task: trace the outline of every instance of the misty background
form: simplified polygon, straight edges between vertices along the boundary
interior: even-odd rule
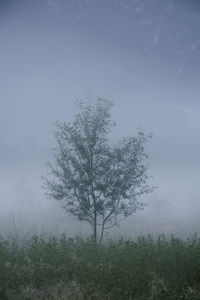
[[[112,231],[112,234],[124,234],[128,236],[144,233],[173,232],[180,235],[187,235],[192,232],[199,232],[200,221],[199,217],[200,205],[200,101],[200,6],[199,1],[191,0],[73,0],[22,0],[16,1],[0,1],[0,234],[12,234],[16,231],[23,233],[57,233],[64,232],[68,235],[85,235],[89,229],[74,218],[66,215],[59,202],[47,200],[41,187],[42,183],[41,176],[47,174],[46,161],[53,159],[52,149],[55,145],[54,132],[54,121],[71,121],[76,111],[75,99],[85,99],[88,93],[95,96],[97,94],[113,101],[112,118],[118,122],[112,137],[114,141],[124,136],[135,134],[139,125],[147,133],[153,132],[153,139],[146,149],[149,154],[149,174],[153,176],[150,180],[157,188],[153,193],[142,198],[148,205],[144,211],[138,212]]]

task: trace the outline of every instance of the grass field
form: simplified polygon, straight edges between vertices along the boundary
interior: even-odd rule
[[[80,238],[68,239],[63,235],[59,237],[52,237],[47,240],[39,236],[35,236],[22,243],[12,240],[0,239],[0,299],[31,300],[42,299],[62,300],[99,299],[115,300],[136,299],[200,299],[200,240],[195,234],[191,239],[183,240],[173,237],[168,238],[161,234],[156,240],[149,236],[141,236],[136,240],[127,240],[121,239],[117,241],[108,240],[101,246],[96,245],[90,240],[84,240]]]

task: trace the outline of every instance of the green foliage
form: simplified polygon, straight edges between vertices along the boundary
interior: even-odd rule
[[[80,238],[68,239],[63,235],[59,238],[52,237],[46,240],[38,236],[34,236],[22,244],[11,241],[0,240],[0,299],[96,299],[114,300],[119,299],[125,300],[132,299],[200,299],[200,239],[196,236],[186,241],[173,237],[167,239],[163,234],[155,240],[150,236],[140,237],[135,241],[121,239],[115,242],[110,240],[100,246],[90,240],[84,240]]]
[[[145,135],[143,131],[139,130],[136,136],[124,138],[116,145],[109,144],[109,134],[114,124],[111,119],[110,109],[112,105],[110,101],[97,97],[95,104],[89,102],[83,103],[79,103],[79,112],[75,117],[73,123],[57,123],[57,130],[55,135],[57,144],[55,151],[55,161],[48,164],[51,176],[46,179],[44,186],[47,194],[50,198],[63,201],[66,211],[77,217],[81,221],[87,221],[92,227],[94,240],[97,240],[98,227],[100,232],[100,242],[101,242],[105,228],[109,228],[120,223],[123,219],[144,207],[144,203],[138,199],[143,194],[153,191],[147,184],[148,177],[145,162],[147,156],[144,150],[144,146],[150,139],[152,135]]]

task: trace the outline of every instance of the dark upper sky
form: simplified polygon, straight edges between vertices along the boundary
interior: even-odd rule
[[[199,160],[200,146],[199,136],[200,130],[199,80],[200,76],[200,8],[199,1],[191,0],[165,0],[100,0],[34,0],[0,1],[0,147],[1,211],[4,216],[14,214],[13,210],[19,211],[23,209],[29,215],[30,209],[43,212],[49,207],[40,189],[41,182],[40,178],[46,171],[44,162],[51,158],[50,148],[54,145],[53,124],[56,120],[71,120],[75,111],[75,101],[77,97],[84,98],[88,92],[106,97],[114,102],[113,117],[117,122],[118,126],[113,134],[114,138],[135,133],[137,126],[143,127],[145,131],[154,133],[154,138],[148,149],[150,156],[150,171],[154,177],[154,184],[159,187],[151,198],[149,206],[141,217],[146,219],[150,227],[154,219],[160,222],[160,218],[164,218],[166,225],[173,211],[174,220],[186,220],[191,221],[198,210],[200,164]],[[32,199],[28,201],[25,191],[30,191]],[[23,186],[23,193],[19,191],[19,186]]]
[[[200,8],[199,1],[192,0],[168,0],[164,1],[156,0],[104,0],[100,1],[90,0],[51,0],[37,1],[22,0],[20,1],[3,1],[1,5],[1,15],[3,24],[8,22],[9,17],[18,19],[17,22],[21,22],[21,26],[31,25],[40,27],[45,25],[49,26],[49,30],[56,26],[65,29],[77,30],[83,35],[93,37],[105,43],[107,41],[119,47],[119,42],[124,44],[125,48],[131,52],[147,55],[155,55],[157,60],[166,61],[174,66],[186,71],[199,70],[199,46]]]

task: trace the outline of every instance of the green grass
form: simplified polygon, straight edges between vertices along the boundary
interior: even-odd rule
[[[38,236],[34,236],[22,244],[15,241],[0,239],[0,299],[41,300],[50,299],[54,300],[75,299],[103,299],[107,300],[150,299],[200,299],[200,240],[196,235],[186,241],[174,237],[166,238],[163,234],[155,240],[149,235],[145,237],[141,236],[136,240],[131,240],[107,241],[101,246],[96,245],[90,240],[84,240],[80,238],[68,239],[64,236],[58,237],[51,237],[48,241]]]

